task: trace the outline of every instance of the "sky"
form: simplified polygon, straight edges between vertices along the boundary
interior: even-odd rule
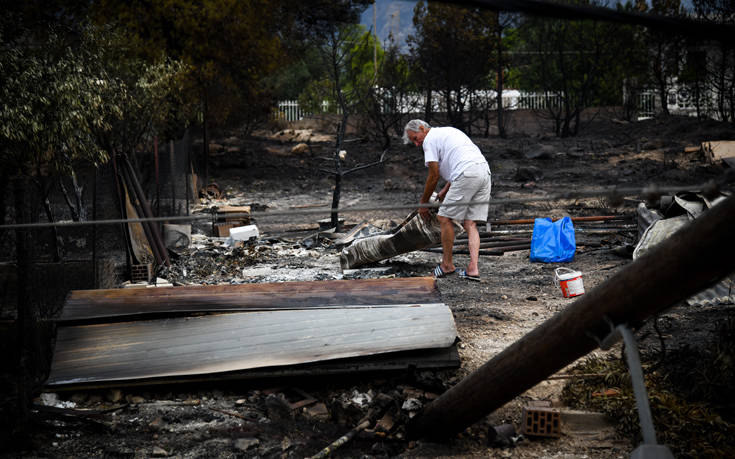
[[[373,8],[376,7],[376,34],[382,43],[385,43],[391,31],[400,47],[404,47],[407,36],[413,32],[413,10],[417,0],[376,0],[373,6],[369,6],[364,12],[361,17],[361,23],[369,29],[373,29]]]
[[[391,31],[402,49],[406,49],[406,39],[414,30],[412,21],[413,17],[413,10],[418,0],[375,0],[374,6],[369,6],[363,13],[360,21],[367,29],[373,29],[373,8],[376,7],[376,25],[377,35],[383,45],[387,40]],[[692,9],[691,0],[682,0],[681,3],[686,9]],[[614,4],[615,0],[610,0],[610,4]],[[630,0],[619,0],[623,3]]]

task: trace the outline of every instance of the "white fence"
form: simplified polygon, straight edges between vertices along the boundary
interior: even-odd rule
[[[313,114],[302,109],[299,104],[298,100],[287,100],[283,101],[279,101],[275,110],[274,117],[285,121],[297,121],[302,119],[305,117]],[[329,112],[330,105],[329,101],[322,101],[320,113],[324,113]],[[340,110],[336,111],[340,113]]]
[[[557,94],[531,93],[515,90],[504,90],[502,98],[504,108],[509,110],[524,109],[530,109],[535,110],[558,106],[561,102],[561,96]],[[388,100],[388,94],[384,94],[385,103],[383,110],[386,113],[393,110],[392,107],[404,114],[415,113],[423,113],[424,109],[425,98],[424,94],[413,94],[405,95],[400,101]],[[279,101],[274,111],[274,118],[286,121],[298,121],[313,114],[301,108],[298,100]],[[497,104],[496,92],[491,90],[474,92],[471,96],[464,94],[464,110],[469,110],[471,105],[488,109],[495,109]],[[436,112],[446,111],[442,95],[435,92],[432,96],[432,109]],[[322,101],[321,113],[329,112],[330,105],[328,101]]]
[[[560,106],[562,102],[562,95],[553,93],[535,93],[510,89],[503,91],[502,101],[504,109],[511,110],[541,110]],[[398,101],[388,99],[388,94],[384,94],[385,103],[383,109],[385,113],[392,111],[392,107],[404,114],[417,113],[423,113],[424,109],[425,97],[421,94],[408,94]],[[274,118],[286,121],[298,121],[313,114],[302,109],[297,100],[279,101],[274,111]],[[464,95],[464,110],[469,110],[472,105],[476,109],[495,109],[497,105],[496,91],[486,90]],[[670,113],[696,115],[696,111],[692,100],[681,90],[672,90],[667,99],[667,103]],[[642,91],[638,96],[638,118],[653,117],[660,109],[660,101],[655,91]],[[434,112],[446,111],[443,99],[439,93],[433,93],[432,98],[432,108]],[[329,113],[330,105],[328,101],[323,101],[321,107],[321,113]]]

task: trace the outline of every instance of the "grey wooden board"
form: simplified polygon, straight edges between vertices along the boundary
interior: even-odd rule
[[[55,352],[48,381],[48,385],[204,374],[296,364],[416,349],[449,347],[456,339],[456,329],[451,311],[444,303],[420,304],[404,304],[393,307],[296,310],[262,311],[103,324],[59,327]]]

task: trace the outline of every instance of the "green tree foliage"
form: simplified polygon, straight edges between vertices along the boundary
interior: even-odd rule
[[[291,0],[164,0],[120,2],[109,0],[99,0],[95,8],[97,20],[102,23],[117,22],[130,31],[136,46],[141,53],[154,55],[163,50],[172,57],[186,63],[191,70],[191,86],[201,101],[206,120],[212,127],[239,126],[247,129],[268,116],[272,102],[274,76],[278,70],[287,64],[297,62],[310,38],[318,35],[337,21],[356,21],[359,13],[368,1],[332,1],[298,2]]]
[[[377,38],[359,24],[334,24],[334,28],[323,36],[314,38],[310,53],[315,58],[310,65],[310,81],[306,83],[299,97],[300,106],[308,112],[315,113],[325,111],[332,113],[350,111],[360,104],[365,94],[373,88],[377,79],[374,55],[376,48],[378,65],[382,62],[383,50],[377,42]]]
[[[76,169],[81,163],[96,166],[108,161],[111,154],[122,151],[132,152],[143,142],[171,128],[172,120],[182,122],[173,115],[185,112],[181,94],[181,76],[187,72],[184,64],[166,59],[151,63],[127,56],[122,52],[124,37],[115,31],[88,26],[77,35],[63,37],[55,32],[39,34],[29,32],[17,41],[3,41],[0,56],[2,64],[2,96],[4,103],[0,111],[0,139],[4,166],[18,173],[34,177],[41,193],[49,220],[54,221],[54,213],[48,198],[53,186],[58,182],[67,199],[74,220],[86,219],[82,194],[85,186],[78,181]],[[70,180],[74,191],[73,200],[68,196],[64,179]]]
[[[416,31],[408,40],[417,71],[416,75],[420,83],[420,88],[427,93],[426,108],[430,109],[432,101],[430,96],[432,91],[439,90],[449,122],[454,126],[463,129],[469,124],[465,116],[465,107],[473,90],[488,87],[488,77],[493,67],[493,59],[496,42],[494,31],[497,20],[497,13],[481,9],[462,8],[454,5],[419,1],[414,10],[414,24]],[[427,111],[426,118],[431,118],[431,113]]]
[[[3,41],[0,56],[3,77],[0,92],[3,102],[0,108],[0,143],[3,147],[3,167],[8,167],[12,174],[32,176],[38,188],[49,221],[55,221],[55,216],[49,198],[52,187],[60,177],[70,176],[76,185],[75,163],[84,162],[96,165],[107,161],[108,157],[104,150],[96,143],[95,130],[110,128],[109,122],[104,113],[119,113],[116,107],[104,98],[109,78],[94,72],[95,52],[85,46],[73,48],[64,45],[59,36],[52,32],[44,42],[34,42],[29,46],[20,41]],[[75,219],[84,218],[83,207],[79,204],[71,209]],[[61,257],[57,248],[55,258]],[[29,34],[24,40],[32,38]]]
[[[527,58],[519,70],[521,89],[546,94],[546,108],[542,113],[553,120],[556,134],[563,137],[578,134],[582,110],[588,107],[611,105],[617,105],[622,98],[623,83],[619,67],[612,63],[621,56],[623,41],[611,40],[610,37],[618,36],[623,29],[617,24],[592,21],[564,21],[539,18],[525,18],[519,29],[521,50]]]
[[[349,49],[349,63],[347,69],[347,92],[364,92],[366,88],[374,86],[378,78],[379,70],[383,60],[384,51],[377,38],[374,34],[369,31],[365,30],[364,26],[358,26],[357,39],[351,45]]]
[[[366,96],[375,86],[377,70],[373,58],[377,43],[374,37],[360,25],[334,23],[329,27],[323,28],[319,34],[313,37],[313,43],[318,52],[320,73],[300,96],[299,100],[314,111],[322,101],[333,101],[339,113],[340,120],[338,127],[333,158],[321,158],[334,163],[334,170],[320,169],[335,176],[335,183],[332,202],[332,225],[339,230],[339,217],[337,211],[340,199],[342,177],[363,168],[382,163],[383,157],[374,164],[359,166],[349,169],[344,168],[344,155],[340,154],[344,140],[347,124],[353,111],[357,109]]]
[[[149,144],[155,135],[164,139],[177,137],[193,118],[196,107],[185,95],[191,68],[186,64],[162,54],[149,58],[144,58],[129,50],[125,45],[129,38],[128,34],[118,28],[106,27],[90,27],[83,39],[98,50],[98,58],[95,62],[97,73],[107,76],[105,99],[111,107],[117,107],[119,113],[107,112],[109,128],[95,130],[96,138],[109,154],[120,153],[132,154],[143,144]]]
[[[283,61],[284,51],[277,33],[280,20],[272,2],[265,0],[240,1],[236,0],[175,1],[165,0],[121,2],[101,0],[95,4],[95,18],[98,23],[115,23],[128,31],[131,44],[140,55],[156,58],[164,53],[185,63],[189,69],[190,86],[195,92],[191,95],[201,99],[207,120],[213,127],[244,123],[248,126],[268,113],[267,89],[261,82]]]
[[[411,109],[411,102],[416,100],[411,96],[416,88],[411,78],[409,58],[401,53],[398,46],[391,37],[386,50],[378,49],[377,74],[369,78],[369,72],[373,71],[374,65],[370,64],[365,65],[363,75],[365,83],[357,95],[356,101],[357,109],[363,118],[364,133],[369,136],[381,142],[384,150],[390,146],[392,135],[401,135],[403,127],[402,123],[405,109]]]
[[[318,50],[314,47],[309,47],[302,50],[302,52],[290,59],[289,63],[281,68],[268,80],[267,84],[273,88],[273,97],[279,100],[288,99],[298,99],[300,95],[310,83],[313,79],[313,75],[320,75],[320,69],[319,64],[320,60]]]

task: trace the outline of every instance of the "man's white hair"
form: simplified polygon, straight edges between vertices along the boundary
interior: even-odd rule
[[[413,119],[408,122],[404,128],[403,136],[403,140],[404,144],[408,144],[412,143],[408,137],[407,131],[417,132],[421,131],[418,129],[422,126],[427,130],[432,127],[426,122],[420,119]]]

